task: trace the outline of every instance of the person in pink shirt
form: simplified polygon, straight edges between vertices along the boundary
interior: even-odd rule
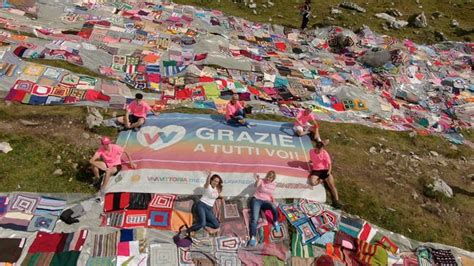
[[[295,120],[293,129],[296,135],[301,136],[303,136],[311,133],[312,131],[314,134],[314,139],[318,141],[322,141],[321,140],[319,132],[319,125],[314,117],[312,113],[312,109],[310,108],[304,108],[306,109],[300,111],[296,117]]]
[[[335,185],[334,178],[332,175],[332,164],[330,156],[328,152],[324,148],[324,142],[318,141],[315,148],[310,150],[309,154],[310,158],[311,170],[309,181],[310,185],[315,186],[325,182],[328,186],[330,190],[331,194],[333,198],[333,206],[337,208],[341,208],[341,203],[339,202],[339,198],[337,189]]]
[[[236,126],[243,126],[250,127],[250,124],[245,120],[244,102],[240,102],[239,99],[239,95],[235,93],[232,96],[231,100],[227,103],[226,108],[225,120],[226,120],[228,124]]]
[[[121,158],[124,153],[128,158],[131,168],[136,168],[136,165],[132,161],[131,157],[121,146],[111,143],[111,140],[107,137],[102,137],[101,142],[101,146],[89,161],[92,167],[92,170],[94,174],[94,183],[98,184],[100,181],[100,171],[104,171],[105,174],[101,188],[101,192],[105,188],[108,183],[111,176],[119,171],[122,165]]]
[[[276,232],[280,232],[280,226],[278,222],[278,212],[277,207],[274,200],[273,193],[276,188],[276,175],[275,171],[271,170],[266,175],[265,179],[260,179],[259,175],[255,175],[256,182],[255,183],[256,190],[253,197],[250,200],[251,217],[250,221],[249,228],[250,239],[247,246],[255,246],[256,242],[255,235],[256,237],[257,224],[259,216],[261,210],[269,210],[272,212],[274,229]]]
[[[134,100],[126,107],[126,112],[125,116],[118,117],[117,119],[118,123],[122,124],[128,129],[137,129],[142,126],[145,122],[147,115],[147,113],[151,111],[155,115],[160,114],[156,112],[143,100],[143,94],[137,93]]]

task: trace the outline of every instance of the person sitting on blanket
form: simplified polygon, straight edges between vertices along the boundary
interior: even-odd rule
[[[295,119],[294,125],[293,129],[296,135],[301,136],[307,135],[308,134],[312,132],[314,133],[314,137],[317,141],[321,141],[321,139],[319,133],[319,125],[314,117],[312,113],[312,109],[308,107],[299,112]]]
[[[337,208],[341,208],[341,203],[339,202],[339,198],[337,189],[335,185],[334,178],[332,175],[332,164],[330,156],[328,152],[324,148],[324,142],[318,141],[315,148],[310,150],[309,154],[311,167],[311,172],[309,177],[309,181],[310,185],[315,186],[325,182],[330,189],[331,194],[333,198],[333,206]]]
[[[220,176],[216,174],[209,173],[206,182],[204,185],[204,192],[199,202],[196,203],[194,207],[197,214],[198,219],[196,223],[191,226],[187,231],[189,233],[194,232],[202,228],[203,228],[210,233],[215,232],[211,229],[218,229],[220,225],[219,222],[213,212],[214,204],[217,198],[222,197],[223,182]]]
[[[118,117],[117,122],[123,125],[128,129],[137,129],[142,126],[145,122],[148,112],[151,111],[154,115],[158,115],[159,113],[154,111],[143,99],[143,95],[141,93],[137,93],[134,100],[129,104],[128,104],[126,108],[126,112],[125,116]]]
[[[249,226],[250,230],[249,229],[250,239],[247,246],[256,246],[256,238],[257,224],[259,216],[261,210],[269,210],[272,212],[274,229],[276,232],[280,232],[280,226],[278,222],[278,212],[277,207],[274,200],[273,193],[276,187],[276,183],[275,180],[276,176],[275,171],[271,170],[266,175],[265,179],[260,179],[259,175],[255,175],[256,183],[255,181],[256,190],[253,197],[250,200],[251,217]]]
[[[100,171],[104,171],[105,175],[101,187],[101,192],[106,187],[108,183],[111,176],[121,170],[121,158],[124,153],[128,158],[131,168],[136,168],[136,165],[132,161],[131,156],[120,146],[116,144],[112,144],[110,139],[107,137],[102,137],[101,142],[101,146],[89,161],[92,167],[92,170],[94,174],[94,178],[93,185],[99,184],[100,180]]]
[[[226,113],[225,118],[228,124],[233,125],[238,125],[245,126],[249,128],[250,124],[246,121],[245,117],[246,115],[244,109],[244,107],[245,103],[239,101],[239,95],[235,93],[232,96],[231,100],[227,103],[226,108]]]

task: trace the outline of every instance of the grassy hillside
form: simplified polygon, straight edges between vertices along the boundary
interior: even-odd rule
[[[376,32],[400,38],[410,38],[421,44],[436,42],[434,35],[435,30],[443,32],[449,40],[458,41],[474,41],[474,2],[470,0],[375,0],[368,1],[362,0],[351,1],[366,9],[367,13],[359,13],[355,11],[337,7],[343,0],[330,0],[320,1],[314,0],[312,6],[314,16],[310,21],[309,25],[313,27],[318,26],[336,25],[346,27],[354,30],[359,28],[363,25],[367,25]],[[270,7],[267,0],[254,0],[257,5],[256,14],[249,8],[232,0],[173,0],[180,4],[192,5],[221,10],[227,14],[245,18],[252,21],[280,24],[286,26],[300,28],[301,20],[298,7],[305,1],[301,0],[272,0],[274,6]],[[424,12],[428,20],[428,27],[419,29],[408,26],[400,30],[383,30],[384,21],[375,17],[376,13],[383,12],[390,8],[396,8],[404,15],[397,19],[408,20],[412,15]],[[337,15],[331,15],[331,7],[336,7],[343,12]],[[458,28],[451,26],[452,19],[456,19],[460,23]],[[437,11],[442,13],[440,18],[431,17]],[[261,5],[266,4],[266,9]]]
[[[474,173],[474,151],[466,147],[452,145],[442,138],[432,136],[424,137],[416,136],[411,138],[407,132],[391,132],[357,125],[328,123],[322,123],[321,130],[322,137],[331,139],[327,149],[333,156],[335,177],[342,201],[346,204],[344,210],[392,231],[404,234],[418,240],[439,242],[474,250],[474,224],[465,222],[474,219],[474,188],[470,174]],[[97,147],[100,135],[116,136],[116,132],[107,128],[88,130],[85,123],[86,108],[58,106],[31,106],[0,103],[0,142],[8,141],[14,150],[7,154],[0,153],[0,191],[66,192],[93,192],[88,183],[92,174],[87,168],[87,161]],[[455,195],[451,200],[426,191],[424,185],[434,176],[441,177],[454,189]],[[267,115],[255,115],[255,119],[290,121],[287,118]],[[178,109],[173,111],[192,113],[204,111],[193,109]],[[39,124],[34,126],[27,126],[21,119]],[[62,169],[63,175],[52,174],[58,169]],[[463,132],[472,140],[473,132]],[[106,116],[111,115],[110,111],[101,110]],[[439,156],[430,155],[430,151],[435,151]]]

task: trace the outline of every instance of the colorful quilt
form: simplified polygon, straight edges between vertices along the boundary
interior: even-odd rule
[[[74,233],[54,233],[38,232],[33,242],[29,248],[27,255],[23,263],[25,265],[36,265],[40,266],[47,265],[75,265],[88,235],[88,230],[81,230]]]
[[[0,238],[0,264],[3,263],[10,263],[12,264],[18,261],[20,257],[26,242],[26,238]]]

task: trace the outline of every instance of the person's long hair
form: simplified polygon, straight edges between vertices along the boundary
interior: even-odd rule
[[[212,175],[210,179],[210,184],[216,177],[219,181],[219,182],[216,187],[216,188],[220,194],[221,191],[222,192],[223,187],[223,183],[222,179],[219,175],[215,174],[213,175]]]

